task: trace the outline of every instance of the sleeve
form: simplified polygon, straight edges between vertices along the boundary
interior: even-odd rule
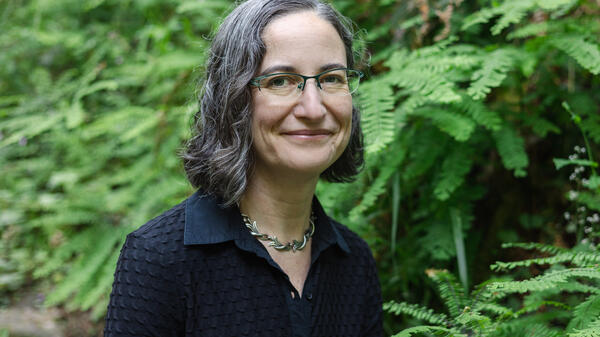
[[[121,250],[117,265],[107,313],[104,337],[128,336],[145,337],[145,336],[172,337],[184,335],[185,323],[182,318],[185,313],[185,308],[182,304],[182,298],[177,294],[181,292],[176,279],[176,274],[170,268],[166,258],[147,240],[136,237],[130,234]]]
[[[369,258],[369,265],[366,284],[367,284],[367,293],[365,301],[365,306],[362,329],[361,336],[370,337],[383,337],[383,311],[381,290],[376,266],[370,250],[368,250]]]

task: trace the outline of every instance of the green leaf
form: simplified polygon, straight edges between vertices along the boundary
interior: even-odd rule
[[[523,177],[527,174],[525,170],[530,162],[525,151],[524,141],[511,126],[505,124],[502,129],[494,133],[497,148],[505,168],[510,170],[514,170],[514,175],[517,177]]]
[[[425,117],[431,120],[434,125],[444,132],[448,134],[456,140],[456,141],[463,142],[470,138],[475,128],[475,124],[472,119],[471,119],[466,116],[446,111],[440,108],[430,107],[418,109],[412,114],[419,116]]]
[[[461,146],[455,146],[453,150],[444,160],[441,166],[438,180],[435,185],[434,194],[438,199],[443,201],[448,199],[455,190],[463,184],[466,175],[471,169],[473,162],[470,151],[465,147]]]
[[[574,317],[569,323],[567,327],[567,331],[573,331],[576,329],[585,329],[589,327],[593,321],[600,317],[600,295],[596,294],[591,296],[590,296],[584,301],[579,304],[574,308],[573,313]]]
[[[409,337],[418,334],[432,332],[445,332],[447,337],[455,336],[457,337],[462,336],[467,336],[460,334],[453,333],[450,329],[445,328],[436,326],[417,326],[402,330],[400,333],[390,336],[393,337]]]
[[[595,75],[600,74],[600,54],[599,45],[588,41],[584,36],[576,35],[564,35],[560,36],[554,36],[549,39],[550,43],[567,54],[572,57],[583,67]]]
[[[485,98],[492,88],[500,86],[506,77],[508,72],[513,66],[516,59],[516,54],[514,50],[510,49],[498,49],[485,56],[481,68],[473,73],[471,77],[471,84],[467,91],[467,92],[473,99],[478,100]]]
[[[389,83],[384,80],[374,80],[361,85],[359,98],[361,107],[362,119],[362,126],[365,137],[366,147],[366,153],[375,153],[382,150],[385,146],[391,142],[397,129],[394,117],[394,100],[393,91]]]
[[[568,159],[554,158],[553,161],[555,166],[557,170],[559,170],[564,167],[570,165],[584,166],[593,167],[595,168],[598,167],[598,163],[594,161],[587,160],[581,159]]]
[[[65,111],[66,119],[66,124],[67,128],[72,129],[80,126],[83,121],[85,116],[85,112],[82,106],[81,101],[77,100]]]

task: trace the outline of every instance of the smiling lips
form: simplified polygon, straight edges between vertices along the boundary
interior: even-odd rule
[[[313,130],[309,129],[304,129],[300,130],[297,130],[284,132],[281,134],[288,136],[292,136],[296,138],[309,139],[319,139],[332,135],[333,133],[332,131],[324,129],[317,129]]]

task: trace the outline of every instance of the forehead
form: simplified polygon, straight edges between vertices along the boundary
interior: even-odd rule
[[[259,71],[276,66],[285,66],[306,74],[313,73],[325,65],[335,63],[346,66],[346,56],[345,47],[336,29],[327,21],[318,16],[314,11],[303,11],[276,18],[265,27],[262,37],[266,47],[266,52],[263,58]]]

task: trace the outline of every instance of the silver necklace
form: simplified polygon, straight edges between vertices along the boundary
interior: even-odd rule
[[[282,251],[286,251],[291,250],[293,252],[304,249],[309,239],[313,236],[315,229],[314,219],[314,215],[311,211],[311,215],[309,221],[309,227],[304,234],[302,241],[294,240],[292,242],[288,242],[284,244],[279,241],[276,236],[272,236],[267,234],[260,233],[257,226],[256,221],[253,220],[248,216],[242,213],[241,214],[243,220],[245,225],[250,231],[251,235],[263,241],[269,241],[268,246],[272,247],[277,250]]]

